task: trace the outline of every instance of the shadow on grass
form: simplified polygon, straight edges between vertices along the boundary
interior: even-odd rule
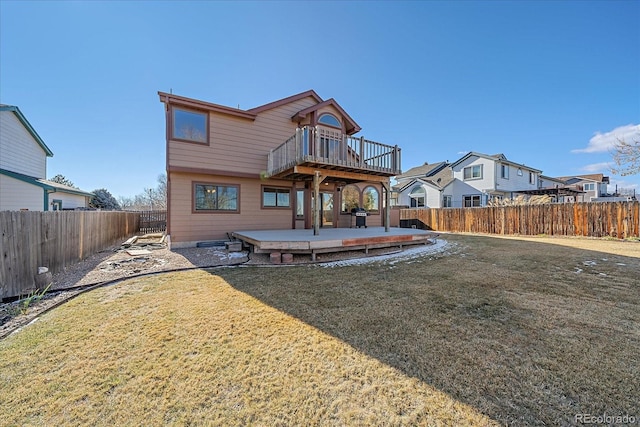
[[[516,425],[577,425],[579,414],[634,416],[640,418],[636,401],[640,393],[640,357],[637,350],[640,346],[640,259],[542,243],[469,236],[447,236],[458,247],[453,253],[394,263],[389,262],[339,267],[304,266],[281,268],[243,268],[214,271],[233,287],[309,324],[390,366],[427,383],[500,422]]]

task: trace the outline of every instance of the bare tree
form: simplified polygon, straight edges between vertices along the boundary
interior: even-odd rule
[[[131,198],[121,197],[118,200],[121,207],[126,210],[140,211],[155,210],[167,210],[167,179],[165,174],[158,175],[158,184],[156,188],[144,188],[142,193],[138,194]]]
[[[610,168],[613,174],[618,174],[624,176],[640,174],[640,139],[629,142],[623,139],[618,139],[616,143],[614,143],[612,153],[613,159],[615,166]]]

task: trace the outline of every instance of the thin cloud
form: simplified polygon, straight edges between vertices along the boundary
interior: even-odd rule
[[[570,150],[573,153],[591,153],[608,152],[612,149],[614,144],[619,140],[632,141],[630,140],[640,139],[640,125],[628,124],[630,125],[623,126],[616,128],[611,131],[603,133],[597,132],[595,134],[590,140],[586,148]]]
[[[588,173],[598,173],[602,172],[605,173],[611,169],[612,163],[608,162],[600,162],[602,163],[597,163],[586,165],[581,168],[581,171]]]

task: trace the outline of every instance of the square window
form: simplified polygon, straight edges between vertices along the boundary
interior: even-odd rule
[[[287,188],[275,188],[263,187],[263,202],[262,206],[269,208],[273,207],[288,208],[290,207],[290,196],[291,190]]]
[[[172,138],[192,142],[207,143],[208,129],[208,117],[207,113],[185,110],[177,108],[172,108]]]
[[[479,195],[472,195],[470,196],[464,196],[464,207],[480,207],[481,205],[481,196]]]
[[[464,180],[477,179],[481,179],[482,177],[482,165],[475,165],[464,168],[463,172]]]

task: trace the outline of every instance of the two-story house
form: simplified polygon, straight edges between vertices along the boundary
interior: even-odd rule
[[[87,207],[92,194],[78,189],[46,180],[46,159],[54,155],[17,106],[5,105],[0,105],[0,210],[19,210],[42,211],[83,208]]]
[[[576,197],[576,201],[581,202],[588,202],[594,200],[592,199],[607,197],[608,195],[608,191],[609,177],[601,173],[597,174],[593,174],[570,176],[557,177],[556,179],[564,182],[565,187],[572,188],[582,192]]]
[[[406,172],[395,177],[397,183],[394,187],[395,199],[397,205],[415,208],[426,207],[450,207],[451,199],[450,195],[452,190],[450,186],[454,180],[453,173],[449,162],[444,161],[430,164],[429,163],[416,167],[410,169]]]
[[[229,233],[240,230],[289,229],[313,229],[316,235],[321,227],[349,227],[352,222],[352,208],[364,208],[368,213],[368,225],[379,226],[389,224],[390,177],[400,173],[400,148],[353,136],[362,129],[334,99],[323,100],[314,90],[310,90],[248,110],[239,109],[163,92],[158,93],[166,113],[166,135],[168,206],[167,232],[173,247],[190,247],[201,241],[226,239]]]
[[[469,152],[451,165],[454,177],[458,182],[453,202],[454,206],[470,207],[485,206],[490,199],[514,198],[522,191],[538,189],[538,178],[542,171],[538,169],[508,160],[503,154],[489,155],[473,152]]]
[[[502,154],[492,156],[471,151],[453,163],[443,162],[413,168],[403,174],[396,177],[397,204],[413,207],[430,207],[434,208],[449,207],[475,207],[486,206],[489,200],[493,199],[512,198],[529,190],[537,189],[540,170],[526,165],[510,161]]]

